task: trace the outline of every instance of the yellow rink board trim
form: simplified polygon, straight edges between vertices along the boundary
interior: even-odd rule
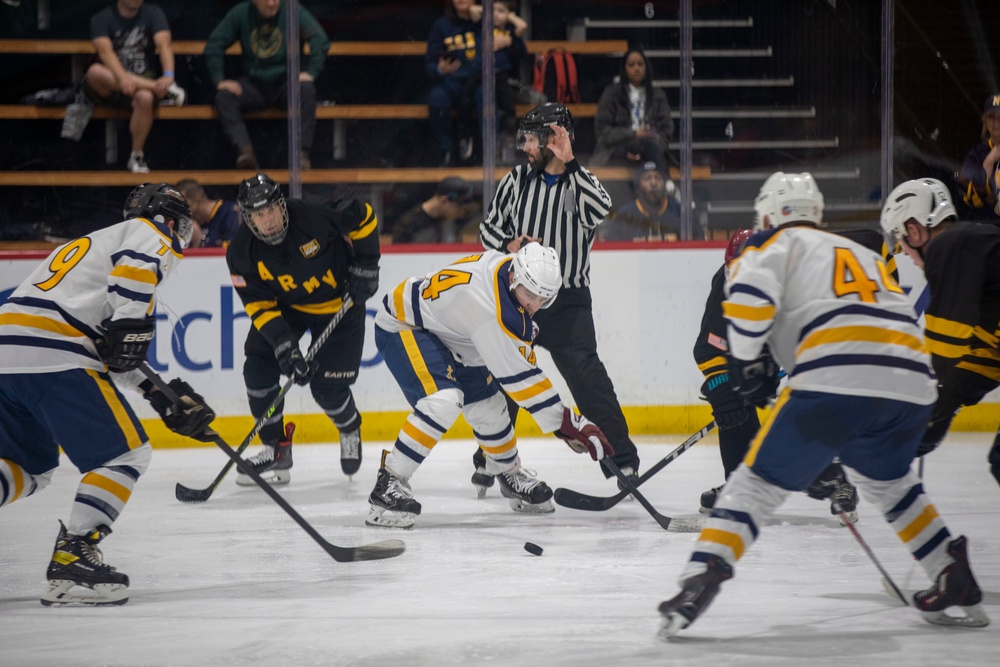
[[[709,406],[694,406],[632,406],[623,408],[632,435],[689,434],[696,432],[713,418]],[[284,420],[296,423],[294,443],[328,443],[338,441],[338,433],[325,414],[286,415]],[[394,441],[410,412],[405,411],[393,412],[363,412],[362,439],[366,442]],[[953,422],[952,430],[994,432],[1000,424],[1000,404],[992,403],[963,408]],[[159,419],[143,419],[142,423],[154,448],[168,448],[206,446],[213,447],[213,443],[203,443],[176,435],[167,429]],[[217,417],[212,426],[225,441],[235,448],[239,445],[255,424],[250,416],[237,417]],[[533,420],[522,411],[517,424],[516,434],[518,438],[543,436]],[[471,428],[461,416],[443,439],[471,439],[473,435]]]

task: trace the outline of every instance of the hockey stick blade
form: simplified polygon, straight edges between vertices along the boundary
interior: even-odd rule
[[[626,493],[630,493],[647,511],[664,530],[669,530],[673,519],[659,513],[639,491],[635,487],[631,481],[623,474],[618,466],[608,457],[604,457],[600,462],[615,475],[624,488]]]
[[[557,504],[572,509],[587,511],[605,511],[616,505],[629,495],[629,491],[622,491],[610,497],[598,497],[585,494],[567,488],[557,488],[554,493],[554,499]],[[640,486],[699,441],[716,427],[716,422],[712,421],[689,438],[641,475],[635,484],[635,488]]]
[[[387,540],[356,547],[342,547],[331,543],[321,536],[310,523],[303,518],[290,504],[261,477],[257,471],[234,450],[213,430],[207,427],[202,435],[222,449],[238,469],[248,476],[337,562],[350,562],[387,559],[400,555],[405,551],[405,543],[399,540]],[[179,397],[163,380],[144,364],[139,367],[145,376],[152,381],[161,392],[176,405],[180,403]]]
[[[845,513],[841,511],[838,514],[842,524],[847,527],[863,550],[881,574],[883,586],[890,594],[905,606],[910,606],[910,604],[901,590],[893,581],[872,550],[851,521],[849,521]]]
[[[203,489],[192,489],[179,483],[175,487],[175,496],[179,502],[198,503],[207,501],[230,471],[235,464],[231,461],[226,463],[209,486]],[[235,451],[238,457],[242,454],[263,427],[266,422],[273,415],[284,396],[294,384],[294,380],[289,378],[281,388],[277,396],[240,445]],[[330,336],[333,331],[354,304],[349,296],[343,300],[343,305],[320,334],[313,341],[305,357],[306,362],[311,361],[318,351]],[[140,370],[146,372],[141,365]]]

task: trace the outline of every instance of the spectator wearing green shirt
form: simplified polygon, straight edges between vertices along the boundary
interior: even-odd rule
[[[283,0],[246,0],[232,8],[209,36],[204,51],[207,69],[216,88],[215,104],[224,132],[238,153],[236,164],[237,169],[255,170],[259,167],[242,113],[269,107],[284,108],[287,104],[288,91],[287,80],[286,8]],[[330,42],[321,25],[307,9],[300,7],[298,17],[301,42],[308,42],[310,50],[299,76],[302,124],[300,165],[304,169],[311,168],[310,153],[315,129],[316,93],[314,82],[324,66]],[[244,74],[235,80],[225,78],[224,52],[237,41],[241,44]]]

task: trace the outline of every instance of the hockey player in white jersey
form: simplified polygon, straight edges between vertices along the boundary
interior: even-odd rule
[[[151,447],[140,422],[115,385],[140,388],[171,430],[194,438],[202,434],[215,415],[200,396],[179,378],[169,382],[184,404],[176,407],[135,369],[144,361],[154,333],[155,288],[174,270],[191,235],[190,211],[183,197],[172,185],[146,183],[132,191],[125,204],[125,221],[73,240],[53,251],[0,306],[0,507],[21,500],[46,487],[59,463],[59,447],[83,474],[67,524],[61,526],[47,574],[49,585],[41,599],[42,605],[118,605],[128,602],[128,576],[105,564],[97,544],[108,535],[150,460]]]
[[[422,506],[414,499],[409,480],[460,414],[464,415],[486,457],[486,469],[499,480],[501,491],[516,512],[552,513],[552,490],[521,465],[513,426],[500,387],[533,417],[544,432],[553,432],[577,452],[589,452],[594,460],[613,455],[613,449],[598,426],[564,406],[550,380],[536,365],[531,344],[536,332],[531,315],[554,302],[563,280],[556,251],[536,243],[527,243],[513,256],[490,250],[464,258],[435,273],[405,280],[386,296],[376,318],[376,346],[413,409],[389,453],[384,452],[375,487],[370,496],[371,511],[366,524],[410,529]]]
[[[910,467],[936,398],[934,371],[913,309],[879,256],[860,244],[817,229],[822,219],[823,198],[811,175],[776,173],[767,178],[755,202],[757,232],[730,271],[723,310],[729,324],[729,375],[735,389],[754,405],[763,406],[777,389],[777,366],[765,352],[765,344],[790,379],[740,465],[727,482],[681,576],[681,593],[660,605],[661,637],[669,639],[693,622],[709,606],[723,582],[732,577],[734,565],[755,542],[765,521],[792,491],[803,490],[838,455],[865,498],[876,507],[935,584],[914,596],[914,604],[929,622],[982,628],[989,622],[980,605],[982,596],[968,562],[966,537],[953,538]],[[962,607],[965,616],[944,615],[948,607]]]

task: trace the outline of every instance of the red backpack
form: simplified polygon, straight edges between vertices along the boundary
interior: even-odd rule
[[[560,48],[552,48],[545,54],[536,54],[534,68],[533,89],[546,95],[549,101],[564,103],[577,103],[581,102],[578,86],[577,70],[573,56],[564,49]]]

